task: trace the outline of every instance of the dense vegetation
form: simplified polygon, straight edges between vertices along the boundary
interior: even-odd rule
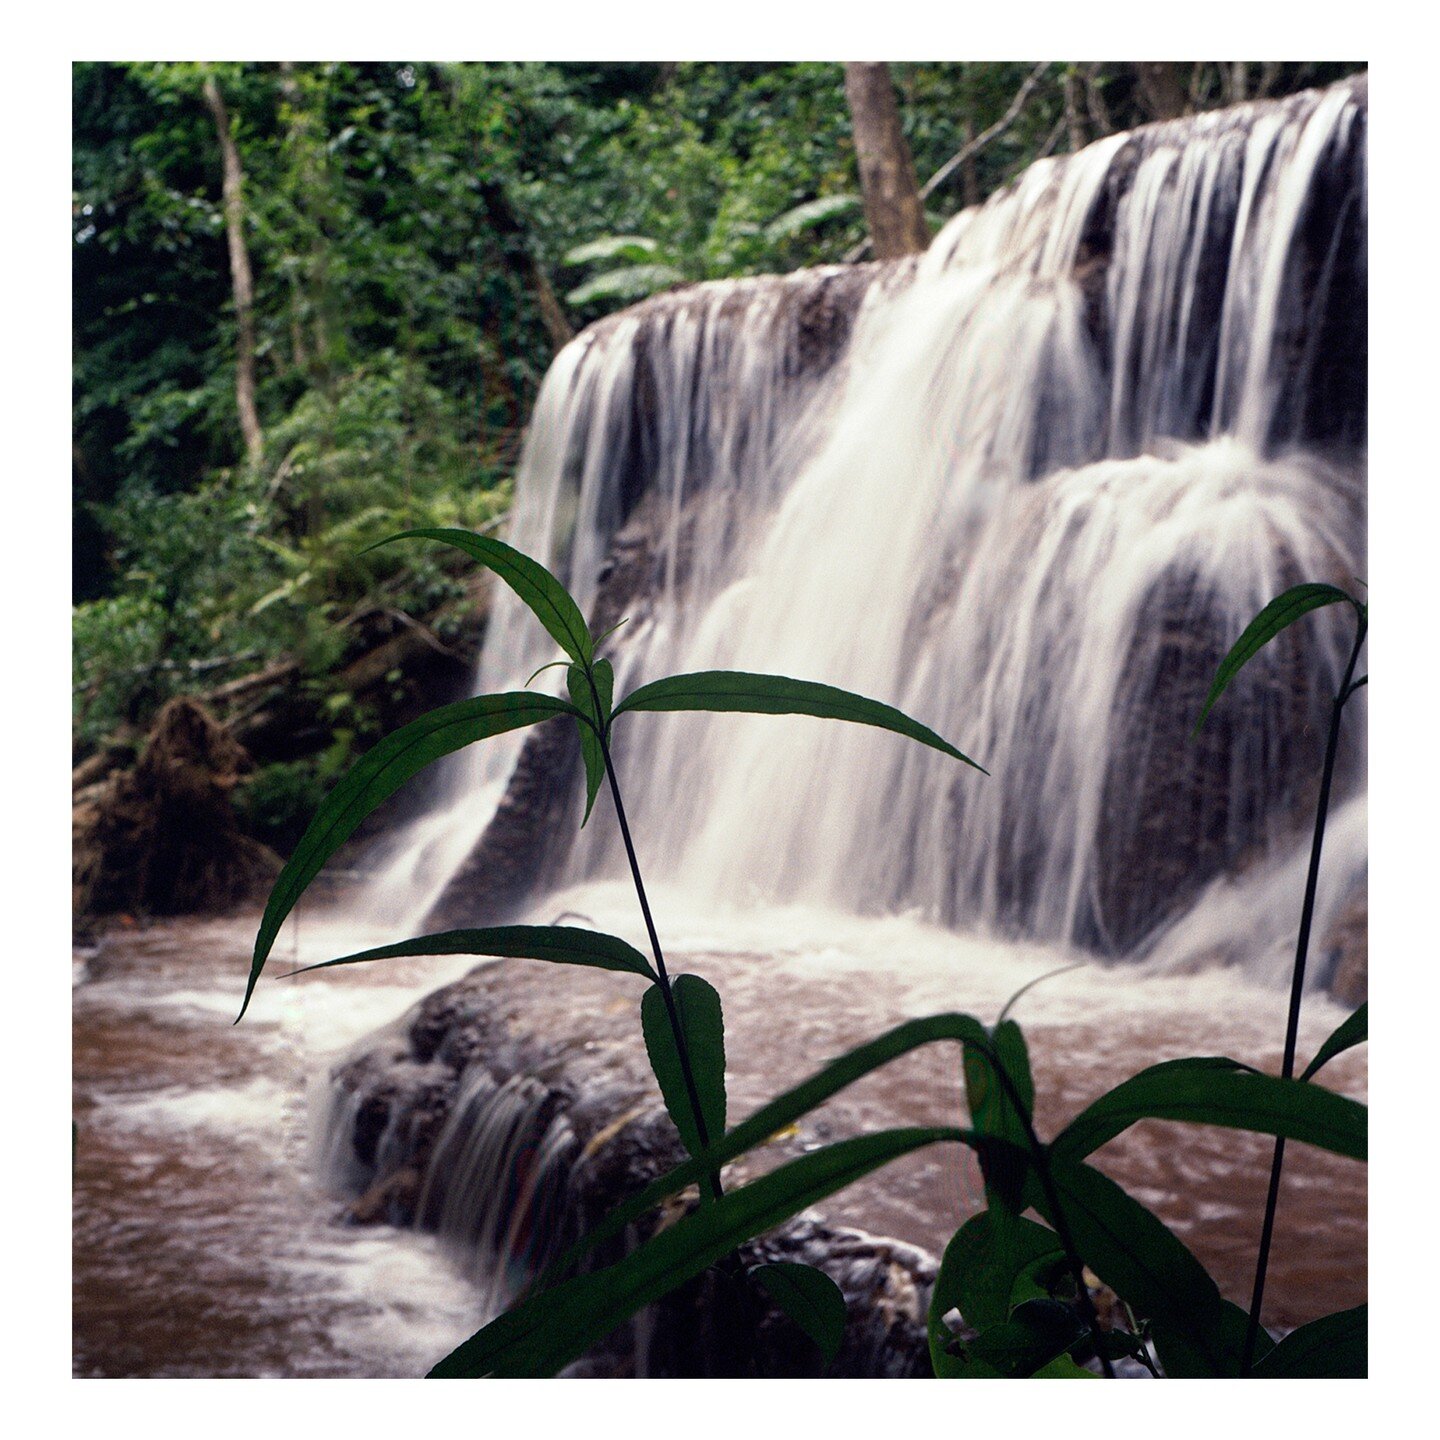
[[[115,733],[135,735],[168,696],[210,688],[287,658],[336,724],[331,768],[379,727],[333,677],[351,618],[378,595],[393,610],[454,625],[465,595],[455,568],[426,551],[358,553],[376,537],[413,525],[483,526],[504,516],[521,432],[548,361],[570,331],[664,284],[859,258],[866,246],[842,67],[836,64],[395,64],[78,64],[74,69],[74,701],[80,755]],[[1177,65],[910,64],[893,67],[904,127],[921,185],[969,145],[983,142],[925,196],[931,227],[1006,182],[1036,158],[1164,114],[1327,82],[1353,65],[1201,63]],[[223,190],[224,148],[206,84],[222,102],[239,183],[235,218],[254,283],[248,315],[237,304]],[[308,771],[265,778],[281,829],[318,794]],[[248,349],[254,376],[254,444],[239,423],[236,377]]]

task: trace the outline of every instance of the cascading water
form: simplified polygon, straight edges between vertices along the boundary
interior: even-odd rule
[[[1008,190],[953,219],[918,262],[689,287],[590,329],[557,359],[540,396],[520,474],[510,540],[560,573],[587,611],[605,601],[617,535],[640,531],[643,582],[620,600],[630,622],[614,640],[620,691],[660,673],[732,667],[833,682],[901,706],[980,759],[990,778],[876,732],[803,720],[633,716],[618,750],[628,808],[657,874],[717,897],[808,901],[855,911],[910,911],[941,922],[1118,954],[1148,949],[1208,881],[1294,846],[1312,797],[1325,709],[1348,646],[1341,616],[1327,611],[1275,645],[1238,682],[1197,743],[1188,735],[1214,663],[1251,615],[1288,583],[1364,576],[1364,81],[1112,137],[1074,156],[1036,163]],[[368,903],[418,923],[480,838],[521,747],[478,746],[448,774],[449,801],[401,838]],[[543,632],[507,593],[498,599],[478,685],[512,689],[551,654]],[[591,825],[568,855],[572,878],[620,872],[621,857],[607,826]],[[1342,761],[1342,787],[1358,786],[1364,718],[1357,713]],[[1351,861],[1363,870],[1363,821]]]

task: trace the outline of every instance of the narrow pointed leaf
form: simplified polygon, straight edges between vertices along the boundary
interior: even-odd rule
[[[553,1376],[644,1307],[688,1281],[741,1244],[904,1154],[938,1142],[968,1142],[970,1132],[946,1126],[887,1131],[840,1142],[799,1158],[689,1214],[677,1224],[654,1235],[616,1264],[534,1295],[471,1337],[430,1371],[430,1378]]]
[[[998,1147],[982,1147],[979,1158],[991,1206],[1016,1212],[1027,1168],[1024,1156],[1030,1138],[1027,1124],[1033,1107],[1034,1089],[1025,1041],[1018,1025],[1008,1020],[996,1026],[986,1045],[971,1043],[964,1047],[963,1066],[968,1104],[974,1126],[982,1135],[998,1137],[1008,1143]],[[997,1072],[1002,1066],[1004,1083]]]
[[[575,602],[558,579],[542,565],[502,541],[461,529],[445,528],[421,528],[401,532],[377,543],[381,545],[404,539],[431,539],[459,548],[500,577],[532,611],[555,640],[572,659],[583,664],[593,655],[593,643],[583,616]]]
[[[465,954],[485,956],[523,958],[630,973],[654,980],[655,973],[643,954],[623,940],[607,934],[574,927],[509,926],[480,929],[459,929],[431,934],[321,962],[288,973],[297,975],[320,969],[398,957]]]
[[[680,975],[672,981],[672,996],[687,1048],[709,1142],[711,1146],[725,1134],[726,1106],[723,1018],[720,996],[709,983],[694,975]],[[705,1150],[696,1121],[662,989],[657,982],[642,996],[642,1027],[648,1055],[669,1112],[691,1156],[701,1156]]]
[[[930,746],[985,772],[981,767],[933,731],[893,707],[829,685],[771,675],[729,671],[711,671],[668,677],[643,686],[632,692],[615,708],[615,716],[631,711],[707,711],[764,714],[800,714],[843,720],[889,730]]]
[[[818,1346],[828,1364],[835,1360],[843,1342],[846,1319],[846,1304],[840,1288],[827,1274],[815,1267],[797,1262],[775,1262],[757,1266],[751,1273],[772,1299]]]
[[[1329,1061],[1345,1051],[1366,1042],[1368,1038],[1368,1002],[1361,1004],[1359,1008],[1340,1025],[1325,1042],[1300,1077],[1302,1081],[1308,1081]]]
[[[1100,1172],[1080,1163],[1059,1163],[1052,1157],[1051,1178],[1065,1223],[1085,1264],[1141,1317],[1170,1322],[1181,1334],[1218,1357],[1224,1353],[1215,1336],[1223,1317],[1220,1291],[1194,1255],[1157,1217]],[[1054,1204],[1036,1181],[1026,1196],[1046,1221],[1055,1225]]]
[[[626,1228],[669,1197],[698,1182],[724,1164],[762,1144],[859,1079],[920,1046],[941,1041],[963,1042],[986,1038],[985,1029],[976,1018],[955,1012],[908,1021],[849,1051],[795,1087],[772,1100],[713,1143],[704,1158],[686,1161],[613,1209],[596,1227],[554,1262],[537,1280],[537,1288],[543,1288],[574,1267],[589,1251],[622,1235]]]
[[[1368,1305],[1362,1305],[1353,1309],[1333,1314],[1299,1327],[1286,1336],[1257,1364],[1252,1372],[1255,1378],[1366,1378],[1368,1374]]]
[[[586,777],[586,800],[581,829],[587,822],[605,775],[604,757],[599,733],[608,729],[613,702],[614,673],[610,661],[602,659],[593,666],[594,692],[583,668],[572,664],[567,671],[567,684],[572,702],[593,722],[588,725],[576,719]],[[597,710],[596,694],[600,699]]]
[[[1210,710],[1245,664],[1272,639],[1304,615],[1318,608],[1341,602],[1355,604],[1351,596],[1331,584],[1306,583],[1292,587],[1268,603],[1248,625],[1220,664],[1195,727],[1197,732],[1203,725]]]
[[[273,887],[256,937],[250,973],[240,1015],[244,1013],[283,921],[322,866],[373,810],[428,764],[471,743],[575,711],[568,702],[548,696],[519,692],[473,698],[438,708],[380,741],[353,766],[322,803]]]
[[[1152,1327],[1152,1336],[1161,1368],[1167,1378],[1239,1378],[1249,1320],[1245,1309],[1227,1300],[1222,1300],[1221,1314],[1206,1345],[1196,1345],[1186,1333],[1166,1321],[1156,1321]],[[1262,1327],[1257,1332],[1255,1356],[1262,1357],[1274,1348],[1275,1342]]]
[[[1143,1070],[1093,1103],[1054,1140],[1050,1151],[1059,1160],[1080,1160],[1140,1119],[1155,1118],[1226,1127],[1292,1139],[1361,1161],[1367,1155],[1368,1113],[1366,1106],[1314,1084],[1232,1068],[1233,1062],[1210,1058],[1168,1062]]]

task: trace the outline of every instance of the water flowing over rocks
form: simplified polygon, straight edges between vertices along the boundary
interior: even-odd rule
[[[544,384],[520,468],[510,540],[559,574],[600,631],[624,619],[612,643],[619,695],[661,674],[710,669],[768,670],[840,685],[900,706],[982,761],[989,778],[869,730],[769,718],[627,715],[615,758],[644,864],[657,879],[718,904],[791,903],[853,914],[891,915],[1145,965],[1172,977],[1232,964],[1257,984],[1276,984],[1288,961],[1328,708],[1350,647],[1343,606],[1316,613],[1246,667],[1197,739],[1191,730],[1218,661],[1252,615],[1289,584],[1316,579],[1351,589],[1365,572],[1366,86],[1363,82],[1148,127],[1033,166],[1002,193],[951,220],[924,256],[888,265],[685,287],[594,325],[559,355]],[[474,1257],[497,1311],[563,1241],[680,1154],[633,1043],[540,1019],[510,998],[514,966],[493,966],[439,993],[338,1074],[330,1128],[339,1182],[361,1197],[354,1212],[433,1228]],[[606,801],[579,835],[578,755],[570,725],[554,724],[457,755],[441,772],[442,801],[390,843],[358,909],[415,931],[533,913],[540,894],[624,872]],[[924,1253],[806,1219],[760,1243],[817,1261],[855,1303],[843,1373],[923,1374],[923,1302],[935,1270]],[[792,1373],[798,1353],[713,1272],[582,1366],[585,1373]],[[1313,979],[1352,999],[1365,986],[1364,692],[1348,710],[1337,774],[1337,816]],[[531,615],[501,594],[476,683],[480,691],[512,689],[553,655]],[[1154,1187],[1172,1198],[1192,1152],[1145,1156]],[[1226,1175],[1228,1213],[1249,1174],[1235,1145],[1211,1165]],[[750,1159],[764,1167],[804,1141],[794,1135]]]
[[[1351,587],[1364,571],[1365,83],[1362,77],[1325,90],[1151,126],[1033,166],[1005,192],[955,218],[918,260],[684,287],[594,325],[558,358],[543,389],[520,473],[511,539],[563,577],[600,630],[626,618],[611,644],[621,691],[661,673],[711,668],[759,669],[828,681],[899,704],[988,765],[991,779],[853,727],[707,716],[630,717],[615,751],[633,823],[665,876],[724,895],[799,899],[869,912],[912,910],[947,924],[1071,944],[1114,958],[1139,954],[1208,887],[1306,841],[1327,707],[1349,640],[1338,614],[1313,617],[1251,663],[1197,739],[1190,731],[1219,656],[1263,603],[1302,577]],[[417,928],[495,919],[561,881],[622,873],[620,846],[603,822],[576,836],[575,740],[555,724],[452,760],[438,786],[447,798],[392,843],[362,904]],[[509,595],[500,597],[477,688],[510,689],[549,657],[544,637]],[[1363,786],[1364,696],[1351,706],[1340,764],[1341,798]]]
[[[514,995],[527,967],[485,966],[431,995],[332,1074],[327,1150],[332,1184],[356,1195],[348,1213],[354,1223],[412,1224],[438,1233],[472,1270],[495,1311],[512,1301],[526,1282],[623,1200],[687,1157],[634,1044],[580,1038],[565,1026],[539,1036],[532,1022],[518,1026]],[[710,1270],[619,1330],[570,1374],[689,1376],[799,1375],[916,1376],[928,1373],[925,1315],[936,1272],[935,1258],[914,1246],[803,1216],[740,1248],[742,1265],[797,1259],[824,1269],[845,1292],[850,1312],[844,1349],[828,1373],[815,1346],[750,1283],[723,1269]],[[693,1190],[646,1220],[630,1239],[673,1221],[693,1200]],[[765,1147],[785,1159],[802,1152],[798,1138]],[[727,1173],[743,1177],[744,1161]]]

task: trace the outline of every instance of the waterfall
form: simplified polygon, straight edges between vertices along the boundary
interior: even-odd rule
[[[510,541],[560,574],[589,614],[628,621],[612,643],[620,693],[658,674],[731,667],[834,683],[901,706],[980,760],[990,777],[884,733],[799,718],[634,716],[623,722],[616,757],[644,859],[657,876],[729,900],[804,900],[862,912],[909,911],[947,924],[1124,954],[1156,950],[1162,930],[1229,876],[1283,867],[1312,806],[1327,707],[1349,647],[1342,614],[1325,610],[1270,647],[1235,684],[1197,741],[1189,734],[1215,664],[1248,619],[1284,586],[1309,578],[1352,588],[1364,573],[1365,85],[1354,82],[1142,129],[1036,165],[983,205],[956,215],[919,260],[686,287],[591,327],[558,357],[543,386],[520,468]],[[443,778],[447,800],[396,840],[368,901],[376,912],[418,924],[482,837],[525,743],[517,736],[457,756]],[[507,592],[496,599],[478,690],[514,689],[553,654],[544,632]],[[603,810],[563,860],[572,878],[621,873],[621,855]],[[1340,760],[1342,794],[1363,785],[1363,699]],[[635,559],[623,577],[616,547],[629,540]]]

